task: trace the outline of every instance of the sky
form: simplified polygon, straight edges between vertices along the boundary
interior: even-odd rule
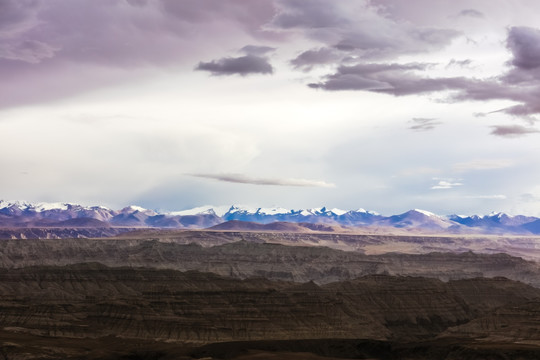
[[[37,202],[67,202],[120,208],[132,204],[159,210],[181,210],[208,204],[223,205],[279,206],[294,209],[326,206],[351,210],[363,208],[389,215],[419,207],[439,214],[486,214],[493,211],[540,216],[540,47],[539,2],[535,0],[137,0],[0,0],[0,195],[1,199]]]

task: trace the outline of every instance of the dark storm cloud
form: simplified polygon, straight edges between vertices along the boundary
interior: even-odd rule
[[[270,52],[272,52],[276,50],[276,48],[267,46],[266,46],[247,45],[240,49],[240,52],[242,52],[249,55],[261,56],[265,55]]]
[[[414,118],[410,121],[414,124],[409,127],[409,129],[416,131],[424,131],[433,130],[434,128],[443,123],[434,118]]]
[[[244,76],[252,74],[273,74],[273,68],[266,58],[252,55],[248,55],[235,58],[229,57],[209,62],[200,62],[196,68],[196,70],[208,71],[213,75],[240,75]]]
[[[408,22],[401,22],[390,18],[377,7],[371,5],[369,1],[359,0],[354,1],[336,0],[332,1],[320,0],[305,1],[297,0],[281,0],[279,11],[272,23],[276,28],[300,31],[310,38],[322,42],[328,47],[355,54],[365,58],[392,58],[402,54],[421,53],[445,47],[460,33],[451,29],[428,28],[415,26]]]
[[[460,11],[458,15],[459,16],[471,17],[476,18],[483,18],[484,16],[485,15],[481,12],[477,10],[473,9],[465,9],[461,11]]]
[[[30,25],[30,23],[35,22],[33,19],[38,3],[36,0],[0,0],[0,34],[4,35],[8,31],[20,30],[20,29]]]
[[[130,5],[135,6],[142,7],[147,5],[148,1],[149,0],[126,0]]]
[[[479,100],[502,99],[515,101],[517,104],[498,111],[519,117],[532,124],[535,120],[533,116],[540,113],[540,104],[538,100],[540,96],[540,30],[527,27],[513,27],[508,30],[507,46],[511,53],[512,57],[508,63],[511,67],[507,72],[494,79],[482,81],[472,81],[455,96],[455,100]],[[511,127],[507,129],[495,129],[492,134],[504,136],[508,135],[513,136],[534,132],[527,128]]]
[[[317,49],[313,49],[309,50],[303,52],[290,62],[296,69],[300,69],[304,71],[310,71],[314,66],[318,65],[331,63],[336,61],[342,58],[342,55],[338,54],[334,49],[326,48],[321,48]]]
[[[511,137],[509,138],[518,137],[533,133],[538,133],[539,130],[532,128],[519,125],[498,125],[496,126],[492,126],[493,130],[492,130],[491,134],[498,136],[505,137]]]
[[[284,186],[313,187],[335,187],[334,184],[318,180],[300,179],[259,178],[238,174],[190,174],[190,176],[215,180],[226,182],[257,185]]]
[[[426,52],[444,47],[450,44],[451,39],[455,38],[459,34],[457,31],[446,29],[425,29],[414,28],[410,29],[404,29],[405,32],[389,36],[383,33],[379,33],[377,29],[371,30],[367,29],[360,31],[355,31],[345,35],[335,46],[339,50],[350,52],[356,52],[364,58],[393,58],[402,54]]]
[[[0,0],[0,61],[19,61],[26,63],[37,64],[43,59],[50,58],[54,56],[56,49],[46,42],[34,39],[26,33],[30,30],[34,28],[39,24],[36,18],[36,14],[39,8],[39,3],[35,0]]]
[[[274,0],[222,0],[218,1],[212,0],[158,0],[159,4],[163,8],[164,12],[184,21],[195,23],[206,23],[216,21],[216,19],[227,19],[239,25],[252,34],[256,35],[260,35],[266,31],[261,27],[271,20],[275,12]]]
[[[348,66],[340,65],[334,73],[323,77],[321,82],[308,84],[309,87],[332,91],[347,90],[359,90],[391,94],[397,96],[422,94],[447,91],[447,101],[452,102],[468,101],[509,100],[516,102],[517,104],[492,112],[500,112],[521,118],[531,124],[535,122],[534,115],[540,113],[540,39],[540,30],[527,27],[513,27],[508,30],[507,47],[510,51],[512,56],[508,63],[510,67],[506,72],[498,76],[486,79],[480,79],[460,77],[434,78],[426,76],[426,72],[432,64],[413,63],[406,64],[364,63]],[[534,129],[515,125],[516,126],[496,126],[492,132],[493,135],[512,137],[538,132]],[[461,61],[451,60],[446,67],[455,66],[467,66],[471,64],[469,59]]]
[[[386,93],[399,96],[426,93],[449,90],[454,90],[463,88],[469,81],[464,78],[426,78],[417,73],[423,71],[429,68],[432,64],[419,63],[399,64],[360,64],[352,66],[340,66],[335,73],[326,77],[323,82],[308,84],[313,88],[318,88],[335,91],[344,90],[363,90],[375,92]]]
[[[471,59],[459,60],[451,59],[446,66],[446,68],[457,67],[461,67],[463,68],[468,67],[472,64],[472,60]]]
[[[214,48],[220,48],[224,46],[237,47],[247,40],[237,34],[256,40],[273,36],[271,31],[263,29],[263,25],[271,21],[275,13],[273,0],[223,0],[219,1],[203,0],[91,0],[0,0],[0,79],[0,108],[28,103],[53,100],[97,88],[131,80],[154,68],[170,67],[192,64],[203,56],[208,56]]]
[[[273,21],[274,25],[284,29],[301,28],[315,29],[330,28],[339,28],[349,21],[340,13],[338,8],[335,4],[320,0],[315,0],[307,2],[303,0],[284,0],[280,2],[281,6],[281,10],[278,16]]]
[[[513,27],[509,29],[506,42],[512,56],[508,63],[511,67],[508,71],[493,79],[482,81],[470,82],[468,86],[464,87],[462,93],[456,98],[478,100],[501,99],[513,100],[520,103],[500,111],[513,115],[520,116],[526,116],[540,113],[540,104],[537,102],[540,94],[540,30],[527,27]]]
[[[298,0],[281,0],[279,11],[272,24],[279,28],[300,31],[310,38],[323,43],[324,47],[305,51],[290,62],[297,69],[307,71],[317,64],[331,64],[338,65],[335,72],[322,78],[320,82],[310,83],[308,87],[332,91],[356,90],[386,93],[398,96],[448,91],[447,100],[451,102],[463,101],[512,100],[518,104],[499,111],[531,121],[531,116],[540,112],[540,104],[537,100],[540,95],[540,30],[522,27],[509,28],[507,46],[513,58],[508,62],[512,67],[502,75],[487,79],[480,79],[461,77],[442,78],[426,76],[426,71],[430,68],[425,64],[401,64],[373,63],[373,59],[387,59],[406,54],[426,52],[443,48],[460,33],[452,29],[421,27],[400,20],[396,17],[391,18],[367,1],[334,1],[330,3],[320,0],[307,2]],[[452,59],[445,67],[467,67],[471,65],[471,59],[457,60]],[[469,8],[461,11],[459,16],[484,17],[478,10]],[[344,58],[348,55],[356,64],[346,65]]]
[[[20,61],[33,64],[37,64],[46,59],[52,58],[59,49],[54,47],[49,44],[34,40],[21,40],[23,41],[9,42],[4,43],[0,50],[0,58],[8,60]]]
[[[535,69],[540,67],[540,30],[527,27],[512,27],[509,31],[507,39],[507,46],[513,54],[513,58],[511,62],[517,69],[528,70]]]

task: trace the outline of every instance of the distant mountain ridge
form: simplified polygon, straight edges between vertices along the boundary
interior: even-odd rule
[[[330,209],[325,207],[295,210],[277,207],[273,208],[253,208],[241,206],[204,206],[188,210],[165,212],[147,209],[137,206],[129,206],[116,211],[103,206],[85,206],[68,203],[32,203],[21,201],[0,201],[0,227],[142,227],[188,229],[207,228],[233,221],[256,223],[265,225],[275,223],[317,224],[355,228],[360,227],[407,229],[447,233],[524,234],[522,235],[540,234],[540,218],[521,215],[513,216],[503,213],[494,213],[482,216],[476,215],[469,216],[457,215],[442,216],[424,210],[414,209],[401,214],[385,216],[375,212],[362,209],[354,210]],[[234,222],[235,228],[256,229],[277,228],[243,225]],[[295,229],[294,225],[289,227],[282,224],[277,229]],[[310,227],[312,231],[318,231],[316,227]],[[223,225],[219,228],[227,229],[227,225]],[[302,229],[310,230],[303,224]]]

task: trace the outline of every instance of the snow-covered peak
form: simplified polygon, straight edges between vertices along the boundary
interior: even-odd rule
[[[135,211],[144,212],[148,210],[142,207],[134,205],[131,205],[125,208],[124,209],[128,211]]]
[[[234,205],[228,209],[227,213],[231,214],[238,213],[249,215],[266,215],[270,216],[274,215],[287,214],[293,212],[293,210],[288,209],[280,207],[268,207],[270,208],[255,207],[243,205],[238,206]]]
[[[343,209],[334,208],[330,210],[330,212],[338,216],[346,214],[349,211],[341,210]]]
[[[58,202],[56,203],[39,203],[33,206],[33,209],[37,212],[56,210],[63,211],[68,210],[68,206],[73,204],[60,203]]]
[[[206,206],[195,207],[195,208],[178,211],[169,212],[168,215],[179,216],[202,215],[213,214],[221,217],[230,210],[230,206],[220,206],[204,205]]]
[[[54,202],[50,203],[48,202],[32,203],[25,201],[10,201],[0,200],[0,210],[9,208],[12,209],[17,209],[24,212],[28,212],[39,213],[51,211],[104,211],[109,212],[112,210],[104,206],[83,206],[78,204],[68,203]]]
[[[211,207],[214,212],[217,216],[222,217],[228,211],[230,207],[229,206],[225,206],[221,205],[223,206],[213,206]]]
[[[99,210],[111,211],[111,209],[105,206],[98,205],[100,206],[94,206],[90,207],[90,209]]]
[[[157,215],[157,213],[155,211],[148,209],[135,205],[130,205],[130,206],[123,208],[120,212],[125,214],[129,214],[137,212],[142,213],[149,216]]]
[[[326,212],[326,208],[324,207],[320,208],[314,208],[304,209],[299,212],[300,215],[305,216],[309,216],[325,214]]]
[[[7,201],[1,200],[0,201],[0,209],[4,209],[9,207],[13,204],[12,203]]]
[[[233,213],[254,214],[261,208],[258,207],[254,207],[246,205],[232,205],[227,212],[228,213],[232,214]]]
[[[365,208],[359,208],[359,209],[352,211],[351,212],[367,214],[375,216],[379,216],[381,214],[379,213],[374,211],[368,210],[370,211],[363,209]]]
[[[419,209],[413,209],[412,211],[423,214],[424,215],[430,217],[437,217],[439,216],[431,212],[425,210]]]
[[[512,217],[502,212],[498,212],[494,211],[488,215],[486,216],[491,218],[495,217],[500,219],[501,218],[506,216],[508,217]]]
[[[175,216],[186,216],[207,215],[217,215],[212,207],[196,207],[198,208],[189,209],[178,211],[169,212],[165,213],[168,215]]]
[[[274,207],[270,208],[261,208],[257,209],[256,213],[264,215],[275,215],[291,213],[293,211],[288,209],[280,207]]]
[[[321,207],[319,208],[315,208],[307,209],[307,211],[313,215],[335,216],[341,216],[351,211],[349,211],[337,208],[328,209],[327,207]]]
[[[9,208],[13,207],[18,208],[21,210],[23,210],[31,206],[31,204],[25,201],[10,201],[0,200],[0,209]]]
[[[73,204],[62,203],[58,202],[52,203],[43,202],[35,204],[25,201],[6,201],[0,200],[0,209],[7,208],[17,208],[24,211],[26,210],[30,211],[39,212],[54,210],[64,211],[68,209],[68,206],[77,206]]]

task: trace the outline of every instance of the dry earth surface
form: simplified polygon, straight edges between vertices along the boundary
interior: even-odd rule
[[[0,359],[186,359],[201,358],[240,359],[418,359],[426,360],[489,359],[540,359],[540,274],[535,252],[537,238],[531,237],[431,236],[280,232],[139,230],[108,239],[0,240]],[[525,253],[530,248],[527,259],[510,255]]]

